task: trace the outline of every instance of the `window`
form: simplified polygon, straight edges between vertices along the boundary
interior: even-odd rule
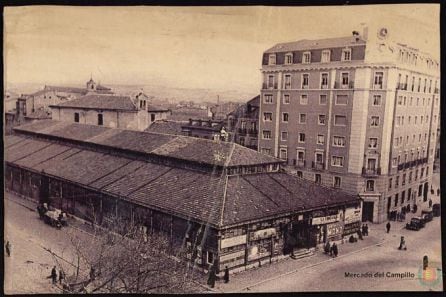
[[[324,135],[317,135],[317,144],[322,145],[324,145],[325,141],[325,139]]]
[[[341,167],[343,167],[343,159],[345,158],[337,156],[332,156],[332,166]]]
[[[345,145],[345,137],[337,136],[333,136],[333,146],[342,147],[346,146]]]
[[[376,127],[379,126],[379,117],[377,116],[372,116],[371,119],[371,125],[372,127]]]
[[[375,106],[380,106],[381,104],[381,99],[382,99],[381,95],[374,95],[373,97],[373,101],[372,105]]]
[[[269,75],[268,78],[268,86],[266,87],[270,88],[274,88],[274,75]]]
[[[208,264],[214,264],[214,255],[213,253],[208,251],[207,254],[207,255],[206,259]]]
[[[374,78],[374,88],[377,89],[382,89],[383,85],[383,72],[376,72]]]
[[[302,89],[308,89],[309,87],[309,74],[302,74]]]
[[[279,155],[280,159],[285,160],[287,159],[287,148],[280,148],[280,152]]]
[[[268,155],[271,155],[271,149],[267,148],[261,148],[261,152]]]
[[[339,115],[335,115],[334,120],[334,125],[339,126],[346,126],[347,122],[346,116]]]
[[[318,115],[318,124],[321,125],[325,125],[326,123],[326,116],[325,114],[322,114]]]
[[[262,135],[264,140],[265,139],[271,139],[271,131],[267,130],[263,130]]]
[[[74,122],[79,123],[79,113],[75,112],[77,113],[74,113]]]
[[[394,206],[396,207],[398,203],[398,199],[399,195],[397,194],[395,194]]]
[[[335,104],[338,105],[347,105],[348,101],[348,96],[346,95],[337,95],[336,97]]]
[[[388,187],[389,191],[392,187],[392,178],[389,178]]]
[[[270,112],[265,112],[264,115],[264,121],[272,121],[272,113]]]
[[[300,100],[300,104],[303,105],[307,105],[308,103],[308,95],[301,95]]]
[[[343,49],[342,51],[342,55],[341,60],[344,61],[351,61],[351,49],[347,48],[349,49]]]
[[[286,104],[290,104],[290,95],[286,94],[285,94],[283,98],[283,103]]]
[[[410,184],[412,181],[412,172],[409,172],[408,181]]]
[[[264,103],[267,104],[272,104],[273,102],[273,95],[271,94],[265,94],[264,97]]]
[[[327,95],[320,95],[319,100],[319,104],[322,105],[326,105],[327,103]]]
[[[328,87],[328,73],[322,73],[321,76],[321,89],[327,89]]]
[[[282,122],[288,122],[289,120],[289,114],[287,113],[282,113]]]
[[[303,172],[301,171],[297,171],[297,175],[299,178],[303,178]]]
[[[306,114],[301,113],[300,115],[299,113],[299,123],[301,124],[305,124],[306,122]]]
[[[333,186],[336,188],[340,188],[341,186],[341,177],[337,176],[334,176],[333,182]]]
[[[298,136],[298,142],[303,143],[305,142],[305,133],[299,133]]]
[[[319,174],[315,174],[315,183],[317,184],[321,184],[321,175]]]
[[[398,164],[398,160],[395,156],[392,160],[392,167],[396,167]]]
[[[371,148],[377,148],[378,139],[376,138],[369,138],[369,143],[368,147]]]
[[[282,131],[281,134],[281,140],[283,141],[287,141],[288,139],[288,132],[284,131]]]
[[[315,160],[316,164],[323,164],[323,153],[320,152],[316,152],[315,155]]]
[[[406,183],[406,176],[405,172],[402,176],[402,185],[404,186]]]
[[[330,62],[330,50],[324,50],[322,51],[321,62],[323,63]]]
[[[398,105],[402,105],[403,100],[403,96],[398,96],[397,103]]]
[[[239,140],[239,144],[243,146],[245,145],[245,138],[244,137],[240,137]]]
[[[103,114],[98,114],[98,125],[103,125]]]
[[[402,191],[401,196],[401,203],[402,205],[405,201],[405,191]]]
[[[421,84],[421,78],[419,78],[418,83],[418,87],[417,91],[420,92]]]
[[[285,78],[284,83],[284,89],[291,89],[291,75],[287,74],[286,74],[284,78]]]
[[[345,72],[341,73],[341,83],[343,86],[347,86],[349,83],[349,74],[348,72]]]
[[[297,160],[302,161],[306,160],[305,159],[305,151],[299,150],[297,152]]]
[[[305,52],[303,53],[302,62],[303,64],[307,64],[311,62],[311,52]]]
[[[293,64],[293,54],[291,53],[287,53],[285,56],[285,64],[290,65],[288,64]]]
[[[270,54],[269,56],[269,60],[268,64],[271,65],[275,65],[276,63],[276,55],[274,54]]]
[[[374,191],[374,189],[375,181],[373,180],[367,180],[366,183],[366,190],[369,191]]]

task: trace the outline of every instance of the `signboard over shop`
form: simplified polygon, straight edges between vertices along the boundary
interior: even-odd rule
[[[339,212],[338,214],[334,215],[325,216],[321,217],[316,217],[312,219],[312,225],[318,225],[332,223],[339,221],[340,221],[341,215]]]
[[[250,241],[262,239],[267,238],[269,238],[276,235],[276,229],[274,228],[266,228],[268,229],[264,229],[253,232],[250,233]]]
[[[245,235],[242,235],[238,236],[227,238],[221,240],[221,247],[222,249],[225,248],[239,245],[244,244],[247,242],[247,236]]]
[[[345,214],[344,223],[347,224],[348,224],[356,222],[361,221],[361,208],[348,208],[345,210]]]

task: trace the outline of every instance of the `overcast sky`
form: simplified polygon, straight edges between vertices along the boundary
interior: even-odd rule
[[[222,89],[258,92],[260,84],[261,53],[276,43],[306,39],[347,36],[354,30],[360,30],[360,22],[387,26],[390,34],[405,43],[412,45],[439,57],[439,5],[434,4],[412,5],[400,5],[340,6],[324,7],[188,7],[84,7],[42,6],[6,8],[4,13],[5,29],[5,78],[7,83],[76,84],[84,84],[92,73],[94,79],[99,80],[104,84],[163,84],[176,87]]]

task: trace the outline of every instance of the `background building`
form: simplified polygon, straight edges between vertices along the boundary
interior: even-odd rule
[[[381,223],[386,220],[391,211],[400,211],[404,207],[420,204],[428,200],[433,161],[439,121],[439,63],[429,55],[409,46],[394,41],[386,28],[369,29],[365,26],[362,35],[355,31],[348,37],[301,41],[278,44],[264,52],[262,63],[263,84],[261,89],[259,151],[278,157],[286,161],[290,170],[305,178],[320,184],[344,189],[353,193],[359,193],[363,200],[363,219]]]

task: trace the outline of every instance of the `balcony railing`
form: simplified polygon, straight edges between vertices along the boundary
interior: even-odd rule
[[[397,169],[398,167],[398,171],[405,169],[404,168],[404,163],[400,164],[399,163]]]
[[[374,89],[378,90],[383,89],[383,84],[374,84],[373,87]]]
[[[262,89],[277,89],[278,84],[276,83],[272,84],[264,83],[262,85]]]
[[[404,83],[399,83],[398,85],[397,83],[397,88],[395,89],[400,90],[407,90],[407,85],[406,83],[402,84]]]
[[[312,168],[318,170],[324,170],[324,163],[322,162],[317,162],[313,161],[312,164]]]
[[[362,170],[362,174],[368,176],[374,176],[381,175],[381,169],[380,167],[376,168],[369,168],[363,167]]]
[[[293,159],[293,165],[295,165],[297,167],[305,167],[306,163],[306,161],[304,160]]]
[[[342,84],[339,82],[335,82],[334,87],[334,89],[353,89],[354,87],[354,83],[355,82],[351,81],[347,84]]]

